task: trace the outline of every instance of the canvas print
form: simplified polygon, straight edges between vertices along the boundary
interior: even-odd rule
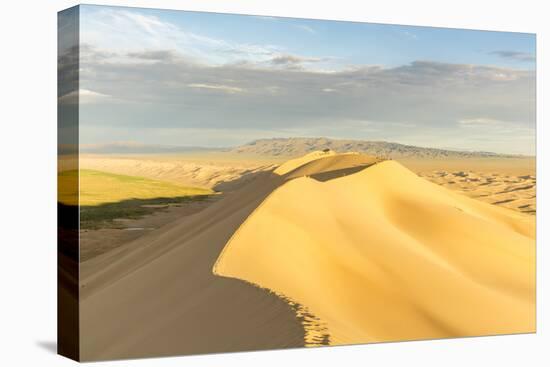
[[[536,38],[534,34],[135,8],[82,5],[59,12],[58,107],[58,253],[59,353],[77,360],[88,361],[464,337],[536,332],[535,277],[536,150],[535,111]]]

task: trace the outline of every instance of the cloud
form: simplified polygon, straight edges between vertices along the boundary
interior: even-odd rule
[[[501,50],[497,51],[493,51],[489,53],[495,55],[496,55],[502,58],[514,61],[523,62],[535,62],[536,58],[535,54],[531,53],[522,52],[506,50]]]
[[[241,61],[245,61],[253,63],[268,61],[275,55],[283,51],[279,46],[266,44],[266,45],[238,43],[210,37],[183,29],[176,25],[152,15],[147,15],[131,10],[116,8],[96,8],[84,7],[83,11],[88,12],[81,17],[81,43],[95,45],[101,45],[101,50],[107,53],[117,50],[121,55],[117,61],[127,62],[122,51],[126,50],[130,55],[145,50],[167,50],[174,51],[197,63],[216,65]]]
[[[270,21],[278,21],[279,19],[278,17],[270,16],[254,15],[253,18],[261,20]]]
[[[329,58],[323,58],[307,57],[295,55],[287,54],[281,54],[274,57],[270,60],[271,65],[277,67],[281,67],[289,69],[296,70],[313,69],[309,65],[316,63],[318,64],[327,60]]]
[[[306,32],[311,34],[315,34],[317,32],[311,27],[306,25],[300,24],[301,25],[296,25],[295,27]]]
[[[394,75],[402,80],[402,82],[415,84],[434,83],[471,83],[477,81],[486,81],[503,82],[516,80],[527,75],[534,75],[530,72],[525,72],[515,69],[489,66],[479,65],[446,63],[420,60],[394,69]],[[443,76],[445,79],[438,78]]]
[[[177,58],[178,58],[177,52],[173,50],[147,50],[149,51],[130,52],[126,53],[129,58],[133,58],[147,60],[165,62],[170,62]]]
[[[243,88],[235,87],[224,85],[210,84],[192,83],[187,85],[188,87],[195,88],[212,90],[219,91],[231,94],[237,93],[241,93],[245,91]]]
[[[484,150],[516,154],[521,154],[536,155],[535,147],[536,131],[534,121],[527,123],[521,121],[505,120],[483,117],[462,119],[458,121],[458,125],[461,131],[455,132],[460,136],[468,137],[468,140],[464,139],[467,143],[474,144],[486,143],[488,139],[487,137],[491,137],[492,141],[491,148],[485,148]],[[481,146],[476,150],[482,150]]]
[[[72,91],[59,97],[59,102],[63,104],[86,104],[99,103],[104,101],[110,98],[112,96],[105,94],[85,89],[80,89],[77,91]]]
[[[118,8],[96,8],[83,7],[84,11],[89,12],[81,17],[81,41],[84,58],[96,57],[98,62],[108,58],[111,63],[117,62],[125,64],[132,62],[139,63],[170,62],[173,57],[184,57],[186,62],[214,66],[237,64],[259,67],[282,67],[296,69],[313,68],[331,70],[337,67],[334,57],[317,58],[304,55],[291,54],[282,46],[270,44],[239,43],[212,37],[187,30],[155,16]],[[299,28],[308,32],[315,32],[308,25],[298,25]],[[93,45],[97,51],[92,55],[87,52],[87,48]]]
[[[288,55],[279,55],[271,59],[271,63],[278,65],[299,64],[311,62],[318,62],[322,60],[319,58],[299,57],[301,56],[292,55],[286,54]]]
[[[416,40],[420,39],[419,38],[417,35],[411,32],[407,31],[401,31],[400,33],[404,36],[409,39]]]
[[[535,100],[535,72],[531,70],[419,60],[395,68],[378,65],[343,65],[328,55],[317,57],[290,53],[281,46],[237,43],[209,37],[186,30],[152,16],[136,16],[129,11],[116,8],[101,8],[91,16],[83,16],[80,56],[80,88],[85,91],[80,110],[82,131],[89,132],[90,143],[99,143],[106,139],[132,140],[175,145],[210,145],[213,140],[220,146],[244,143],[249,139],[274,136],[307,135],[386,140],[419,145],[440,145],[481,150],[531,152],[534,148]],[[74,56],[67,55],[61,64],[74,65]],[[490,124],[492,120],[504,122],[502,126]]]
[[[462,119],[457,122],[461,125],[470,126],[485,126],[489,125],[491,126],[498,125],[502,125],[504,121],[489,118],[485,118],[481,117],[482,118],[478,118]]]
[[[183,139],[178,141],[158,142],[179,145],[201,145],[190,136],[183,134],[184,129],[206,129],[219,136],[211,138],[222,142],[224,130],[229,126],[236,131],[256,131],[254,138],[270,136],[290,136],[289,133],[397,141],[405,143],[429,145],[435,143],[481,150],[509,150],[521,142],[526,152],[533,146],[528,129],[534,126],[535,114],[534,71],[476,65],[439,63],[430,61],[417,61],[399,67],[387,68],[375,65],[358,66],[332,72],[292,69],[286,66],[305,63],[303,59],[287,55],[276,68],[247,63],[218,65],[201,64],[173,50],[149,50],[123,54],[127,61],[122,62],[119,55],[110,55],[117,62],[109,62],[109,58],[94,56],[90,46],[87,57],[81,60],[81,88],[110,96],[81,107],[82,126],[118,128],[126,134],[138,134],[149,129],[182,130],[181,134],[170,135],[165,139]],[[507,129],[514,126],[522,129],[523,138],[514,143],[515,132],[491,133],[473,127],[494,121],[509,121]],[[140,140],[133,136],[120,136],[120,140]],[[135,61],[145,59],[156,61],[147,63]],[[356,121],[372,121],[367,126]],[[466,146],[465,141],[471,141],[473,146]],[[240,136],[236,133],[231,143]],[[509,141],[505,146],[500,141]]]

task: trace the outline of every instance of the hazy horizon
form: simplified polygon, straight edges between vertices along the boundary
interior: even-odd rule
[[[132,141],[150,145],[232,147],[262,138],[305,137],[382,141],[432,148],[535,155],[535,36],[531,34],[285,18],[84,5],[80,14],[80,138],[82,144],[103,144],[115,141]],[[60,98],[70,104],[72,96],[67,95]]]

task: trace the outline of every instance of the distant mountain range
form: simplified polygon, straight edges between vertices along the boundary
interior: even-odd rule
[[[299,156],[318,150],[329,149],[340,153],[347,152],[356,152],[388,158],[402,158],[406,157],[423,158],[454,158],[489,157],[523,157],[519,155],[512,155],[500,154],[489,152],[481,152],[450,150],[445,149],[427,148],[382,141],[346,140],[324,138],[284,138],[262,139],[256,140],[244,145],[232,149],[231,152],[236,153],[256,154],[266,156],[280,156],[284,157]]]
[[[214,148],[181,146],[161,145],[146,144],[135,142],[110,142],[112,143],[96,144],[84,144],[80,145],[80,153],[103,154],[152,154],[175,153],[187,153],[192,152],[221,150],[221,149]]]
[[[204,152],[230,152],[228,153],[255,155],[267,157],[278,157],[287,158],[301,156],[314,151],[329,149],[339,153],[348,152],[357,152],[387,158],[463,158],[487,157],[504,158],[525,157],[521,155],[500,154],[491,152],[465,151],[446,149],[427,148],[382,141],[348,140],[333,139],[321,137],[317,138],[283,138],[261,139],[239,146],[231,148],[216,148],[146,144],[135,142],[114,142],[102,144],[80,144],[80,152],[92,154],[158,154]]]

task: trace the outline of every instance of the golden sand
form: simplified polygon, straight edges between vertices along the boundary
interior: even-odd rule
[[[533,332],[535,328],[535,221],[534,217],[474,200],[422,179],[395,161],[386,161],[352,174],[323,182],[307,177],[299,177],[285,183],[273,192],[245,221],[229,241],[214,267],[215,274],[242,279],[272,290],[305,306],[326,325],[332,345],[341,344],[496,334]]]
[[[488,203],[512,209],[521,212],[532,215],[536,215],[536,178],[534,172],[529,174],[517,174],[498,172],[485,172],[466,170],[455,171],[435,170],[436,171],[420,172],[419,176],[457,192]]]
[[[303,160],[290,162],[276,173],[264,167],[254,169],[254,174],[233,171],[230,166],[208,164],[208,171],[237,177],[223,197],[199,212],[183,216],[140,237],[80,264],[80,310],[81,356],[83,360],[141,357],[145,356],[238,351],[326,344],[339,344],[527,332],[535,331],[535,217],[473,199],[423,179],[394,161],[383,161],[364,155],[342,155],[323,152]],[[161,179],[202,182],[208,187],[218,179],[182,161],[111,161],[106,159],[93,164]]]
[[[325,152],[321,151],[316,151],[294,159],[289,160],[282,164],[274,170],[274,173],[280,175],[284,175],[310,162],[318,160],[321,158],[332,156],[336,154],[336,153],[330,150]]]

